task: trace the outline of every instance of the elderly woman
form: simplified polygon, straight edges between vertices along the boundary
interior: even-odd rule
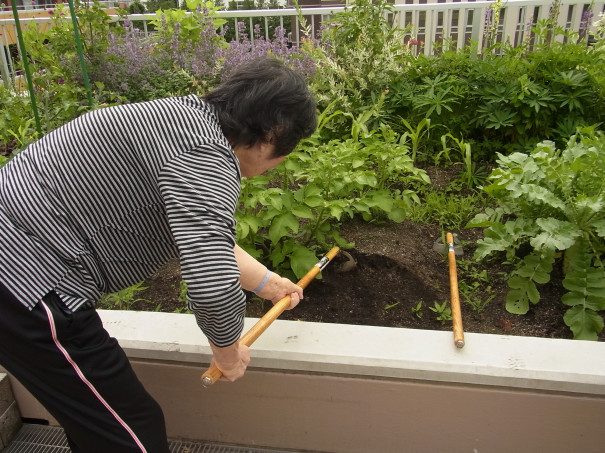
[[[234,212],[238,201],[241,177],[255,176],[281,163],[303,137],[311,135],[316,126],[316,106],[302,77],[274,58],[262,58],[243,65],[213,91],[201,99],[194,95],[112,107],[91,112],[53,131],[23,151],[0,169],[0,364],[14,376],[62,423],[73,452],[169,452],[162,410],[137,379],[117,341],[108,336],[94,307],[101,294],[118,291],[145,279],[169,259],[179,256],[190,307],[213,350],[213,362],[230,382],[242,376],[249,361],[249,349],[238,344],[244,321],[245,289],[274,302],[290,294],[293,308],[302,297],[302,289],[287,279],[274,274],[236,245]]]

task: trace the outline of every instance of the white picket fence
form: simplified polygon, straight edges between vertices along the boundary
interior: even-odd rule
[[[416,3],[423,0],[404,0],[412,3],[399,3],[394,6],[394,14],[388,19],[392,24],[401,28],[410,27],[415,38],[424,45],[418,47],[427,55],[434,53],[436,43],[448,42],[459,49],[472,42],[476,42],[480,52],[486,24],[491,28],[488,18],[495,1],[468,1],[442,0],[437,3]],[[499,42],[507,41],[514,46],[520,45],[530,31],[530,26],[548,17],[553,4],[552,0],[510,0],[503,2],[496,28],[496,37]],[[280,9],[219,11],[218,15],[224,18],[244,22],[251,30],[253,18],[261,18],[261,35],[267,39],[271,38],[269,30],[269,18],[278,17],[282,26],[287,22],[292,25],[291,41],[295,44],[299,44],[302,36],[297,10],[292,8]],[[561,0],[558,19],[559,25],[568,30],[579,32],[583,30],[592,31],[593,24],[604,9],[605,1],[569,0]],[[0,51],[0,73],[4,82],[13,81],[15,76],[15,69],[12,61],[9,57],[8,28],[14,26],[14,19],[0,19],[0,38],[2,42],[2,51]],[[328,22],[334,13],[347,10],[343,7],[302,8],[301,12],[311,30],[311,34],[315,36],[321,24]],[[135,14],[127,17],[144,33],[148,32],[147,23],[155,17],[151,14]],[[26,26],[28,22],[49,23],[51,18],[25,18],[20,20],[22,27]],[[118,16],[112,16],[113,20],[118,20]]]

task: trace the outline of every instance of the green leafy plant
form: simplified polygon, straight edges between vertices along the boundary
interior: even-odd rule
[[[414,107],[426,112],[425,114],[427,119],[433,115],[440,116],[446,112],[453,112],[454,105],[458,103],[462,94],[456,88],[456,79],[453,75],[443,74],[437,74],[434,78],[427,76],[423,77],[421,83],[417,87],[416,94],[412,102]]]
[[[336,100],[338,109],[349,113],[357,118],[368,106],[377,101],[381,94],[388,90],[392,77],[400,72],[406,56],[412,53],[403,40],[408,31],[398,29],[389,22],[389,15],[393,13],[391,4],[384,0],[373,2],[369,0],[356,0],[342,12],[332,15],[322,31],[320,42],[315,46],[313,56],[317,63],[318,69],[312,81],[317,100],[322,109]],[[338,137],[346,128],[344,121],[331,123],[330,129],[334,130],[334,137]]]
[[[412,147],[412,161],[415,162],[420,148],[421,141],[425,135],[428,135],[430,131],[431,121],[429,118],[424,118],[415,127],[410,124],[405,118],[401,120],[407,130],[404,133],[402,139],[405,143],[409,137]]]
[[[603,123],[602,103],[605,92],[604,64],[601,33],[595,46],[588,46],[571,33],[558,27],[549,28],[543,23],[534,24],[525,34],[532,36],[531,45],[513,47],[501,41],[495,21],[485,25],[492,44],[485,48],[483,58],[477,58],[477,46],[473,43],[461,50],[442,49],[437,55],[407,55],[400,71],[392,75],[384,107],[386,116],[390,116],[393,127],[397,126],[398,118],[404,118],[412,125],[419,124],[422,119],[430,118],[435,126],[440,125],[457,137],[463,137],[466,144],[472,145],[473,161],[478,164],[478,159],[494,161],[496,152],[506,154],[517,151],[530,152],[540,139],[553,139],[560,147],[577,128]],[[424,137],[422,158],[436,160],[442,150],[436,134]],[[549,32],[558,39],[547,38]],[[490,22],[495,16],[493,11]]]
[[[401,303],[400,301],[389,304],[384,307],[385,312],[395,307]]]
[[[485,204],[485,201],[481,195],[476,193],[470,194],[466,196],[447,190],[436,190],[428,186],[425,190],[419,190],[419,196],[422,202],[411,205],[407,211],[407,218],[416,222],[428,224],[437,223],[444,229],[451,230],[460,230],[479,212]]]
[[[363,126],[373,114],[365,115],[352,123],[351,139],[324,141],[321,137],[323,129],[329,121],[345,114],[331,106],[320,115],[318,131],[311,137],[303,141],[284,163],[268,175],[243,181],[240,208],[236,214],[238,221],[238,238],[240,245],[255,257],[267,259],[274,268],[292,272],[300,279],[316,261],[316,250],[330,248],[333,243],[345,248],[352,246],[338,234],[338,225],[347,218],[359,215],[368,222],[383,218],[401,222],[404,218],[409,206],[419,201],[413,186],[429,183],[429,179],[425,172],[414,167],[406,146],[401,143],[401,137],[385,124],[377,130],[367,130]]]
[[[548,282],[554,265],[562,258],[562,267],[565,277],[562,284],[569,292],[563,296],[562,302],[570,307],[563,318],[574,334],[574,338],[596,340],[598,334],[603,328],[603,319],[597,312],[605,309],[605,267],[602,260],[605,246],[605,162],[602,157],[605,150],[605,136],[589,128],[570,138],[564,150],[557,150],[552,142],[542,142],[528,155],[517,153],[507,156],[499,155],[498,166],[489,177],[490,184],[484,188],[498,205],[499,209],[475,217],[468,225],[486,227],[483,240],[479,241],[474,257],[481,259],[495,252],[505,251],[507,260],[515,266],[508,281],[510,289],[506,299],[507,311],[523,315],[540,300],[538,285]]]
[[[222,8],[215,5],[215,2],[200,0],[186,0],[185,3],[188,11],[174,8],[156,11],[156,17],[150,22],[157,29],[157,34],[156,38],[159,45],[166,46],[166,50],[170,49],[176,38],[179,46],[183,49],[196,44],[200,42],[200,40],[210,38],[204,33],[206,28],[205,22],[209,17],[216,29],[225,24],[227,20],[217,17],[215,13]],[[218,45],[222,45],[223,40],[218,34],[210,37]],[[206,15],[202,12],[206,9]]]
[[[179,286],[179,292],[178,301],[182,303],[185,307],[186,306],[188,302],[187,295],[188,288],[186,283],[185,280],[181,280]]]
[[[98,303],[98,308],[124,310],[131,310],[133,305],[138,302],[152,303],[147,299],[137,297],[137,293],[145,290],[148,288],[143,286],[143,281],[134,285],[114,293],[107,294],[101,297]]]
[[[466,188],[471,189],[480,185],[484,180],[487,175],[485,170],[478,166],[477,162],[473,160],[472,155],[471,144],[464,141],[463,138],[458,139],[450,133],[443,135],[442,140],[444,150],[447,149],[446,144],[446,139],[450,138],[456,145],[455,149],[459,152],[463,170],[459,178],[459,180]],[[449,158],[449,151],[447,155]]]
[[[51,19],[51,27],[44,29],[32,21],[24,31],[24,38],[29,59],[33,86],[43,134],[49,132],[85,112],[106,103],[116,101],[110,94],[105,92],[102,85],[92,84],[92,106],[90,104],[74,42],[73,25],[69,17],[69,11],[61,4],[49,12]],[[112,24],[109,17],[97,2],[85,3],[76,2],[76,9],[85,64],[89,73],[102,62],[107,51],[109,31],[113,28],[116,32],[121,29]],[[23,122],[32,117],[34,113],[24,113]]]
[[[6,131],[8,135],[12,136],[15,141],[17,146],[17,150],[21,150],[25,148],[29,143],[33,142],[38,133],[34,131],[33,122],[33,118],[25,120],[22,124],[19,125],[17,130],[7,129]]]
[[[460,288],[460,293],[463,297],[466,303],[468,303],[476,313],[481,313],[491,301],[496,297],[493,293],[485,298],[479,297],[474,292],[472,287],[468,286],[464,288],[465,289]],[[492,287],[487,287],[488,292]]]
[[[10,91],[2,85],[0,87],[0,156],[4,156],[5,159],[17,152],[36,138],[37,134],[35,130],[33,115],[28,97],[19,95]]]
[[[478,263],[472,260],[461,259],[457,261],[458,276],[459,276],[458,282],[459,292],[465,302],[469,304],[476,313],[481,313],[495,296],[489,282],[487,268],[479,269]]]
[[[130,14],[141,14],[145,13],[145,5],[138,1],[135,1],[128,6],[128,10]]]
[[[421,319],[423,316],[422,307],[423,309],[423,302],[421,299],[416,305],[411,308],[412,314],[418,318],[419,319]]]
[[[447,322],[452,320],[451,312],[451,308],[448,307],[447,301],[445,301],[441,304],[435,301],[433,306],[428,308],[436,314],[436,318],[443,326]]]

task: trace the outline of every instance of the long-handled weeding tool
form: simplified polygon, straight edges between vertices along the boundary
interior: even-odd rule
[[[452,233],[447,233],[446,238],[448,245],[448,258],[449,270],[450,286],[451,306],[454,337],[454,342],[456,347],[461,348],[465,346],[462,320],[460,304],[458,283],[456,265],[454,242]]]
[[[270,325],[290,304],[290,296],[286,296],[277,302],[249,331],[240,338],[239,343],[250,347],[258,338]],[[318,273],[326,267],[330,262],[340,251],[339,247],[334,247],[316,264],[312,267],[302,279],[297,283],[300,287],[304,288],[316,277]],[[222,376],[222,372],[213,364],[202,376],[202,383],[205,387],[213,384]]]

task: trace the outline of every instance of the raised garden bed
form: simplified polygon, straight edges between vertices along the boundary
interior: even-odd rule
[[[442,234],[437,226],[415,224],[411,222],[374,224],[354,221],[343,225],[342,235],[357,245],[349,252],[357,261],[357,266],[347,272],[341,272],[344,258],[338,259],[324,270],[323,279],[312,282],[305,291],[305,299],[296,309],[284,313],[280,319],[332,323],[438,330],[451,330],[451,321],[437,321],[438,314],[431,310],[435,302],[449,304],[449,285],[447,260],[432,248]],[[565,290],[561,284],[561,270],[553,271],[551,282],[540,287],[541,301],[532,306],[528,314],[521,316],[508,313],[505,308],[505,297],[509,288],[504,277],[505,267],[494,262],[487,272],[487,282],[482,282],[482,287],[468,294],[475,301],[485,301],[493,294],[493,299],[486,304],[482,311],[478,311],[461,295],[464,329],[468,332],[571,339],[573,334],[562,320],[566,307],[559,301]],[[178,299],[180,287],[180,275],[178,262],[171,262],[144,283],[149,288],[137,295],[152,302],[139,301],[132,308],[144,310],[159,309],[166,312],[183,311],[184,303]],[[464,256],[458,258],[458,272],[460,281],[475,282],[477,277],[466,271],[462,259],[471,259],[476,241],[482,232],[476,229],[457,231],[458,240],[463,246]],[[250,296],[246,316],[259,317],[270,308],[268,304]],[[605,333],[600,333],[599,341],[605,340]],[[421,300],[420,312],[415,310]]]

